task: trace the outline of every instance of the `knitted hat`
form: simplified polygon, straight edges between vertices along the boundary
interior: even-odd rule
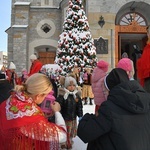
[[[101,69],[105,72],[109,71],[108,70],[108,67],[109,65],[106,61],[102,60],[101,60],[97,63],[97,67]]]
[[[63,86],[68,87],[69,85],[73,85],[77,86],[77,82],[76,82],[75,78],[74,78],[70,76],[68,77],[66,77],[65,80],[65,85]]]
[[[38,57],[34,54],[30,55],[29,59],[30,57],[30,60],[36,60],[37,58]]]
[[[128,58],[124,58],[120,59],[120,60],[117,65],[117,68],[121,68],[126,71],[132,71],[132,64],[130,59]]]
[[[9,69],[14,69],[15,71],[16,67],[15,64],[12,62],[10,62]]]
[[[115,86],[123,82],[125,82],[129,81],[128,75],[127,75],[126,71],[120,68],[114,68],[105,78],[104,80],[105,86],[108,90],[110,90]]]
[[[121,58],[128,58],[128,55],[125,51],[121,56]]]

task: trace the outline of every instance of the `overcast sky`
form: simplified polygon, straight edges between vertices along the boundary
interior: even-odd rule
[[[2,2],[4,3],[0,5],[0,51],[7,51],[7,33],[4,31],[6,30],[10,27],[11,21],[11,0],[5,0]]]

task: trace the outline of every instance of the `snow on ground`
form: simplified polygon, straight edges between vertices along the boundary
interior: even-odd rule
[[[87,144],[86,144],[83,142],[81,140],[77,135],[73,140],[74,142],[72,150],[86,150]],[[95,107],[95,105],[91,105],[87,104],[88,105],[83,105],[83,111],[84,115],[86,113],[94,113]]]

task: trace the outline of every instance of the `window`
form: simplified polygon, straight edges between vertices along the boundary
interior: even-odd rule
[[[42,25],[41,29],[46,33],[47,33],[51,30],[51,26],[46,23],[47,24]]]
[[[122,17],[119,24],[122,25],[128,25],[132,24],[133,21],[138,23],[138,24],[142,26],[146,26],[146,22],[144,18],[139,14],[134,12],[129,12],[131,13],[128,13]]]

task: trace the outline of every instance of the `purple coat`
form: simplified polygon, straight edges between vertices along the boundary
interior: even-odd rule
[[[105,90],[104,81],[104,77],[105,77],[107,73],[101,69],[97,67],[95,68],[94,69],[92,75],[92,89],[94,96],[94,101],[96,105],[100,106],[102,102],[103,102],[106,100],[106,96],[107,97],[105,92],[103,92],[107,90]]]

